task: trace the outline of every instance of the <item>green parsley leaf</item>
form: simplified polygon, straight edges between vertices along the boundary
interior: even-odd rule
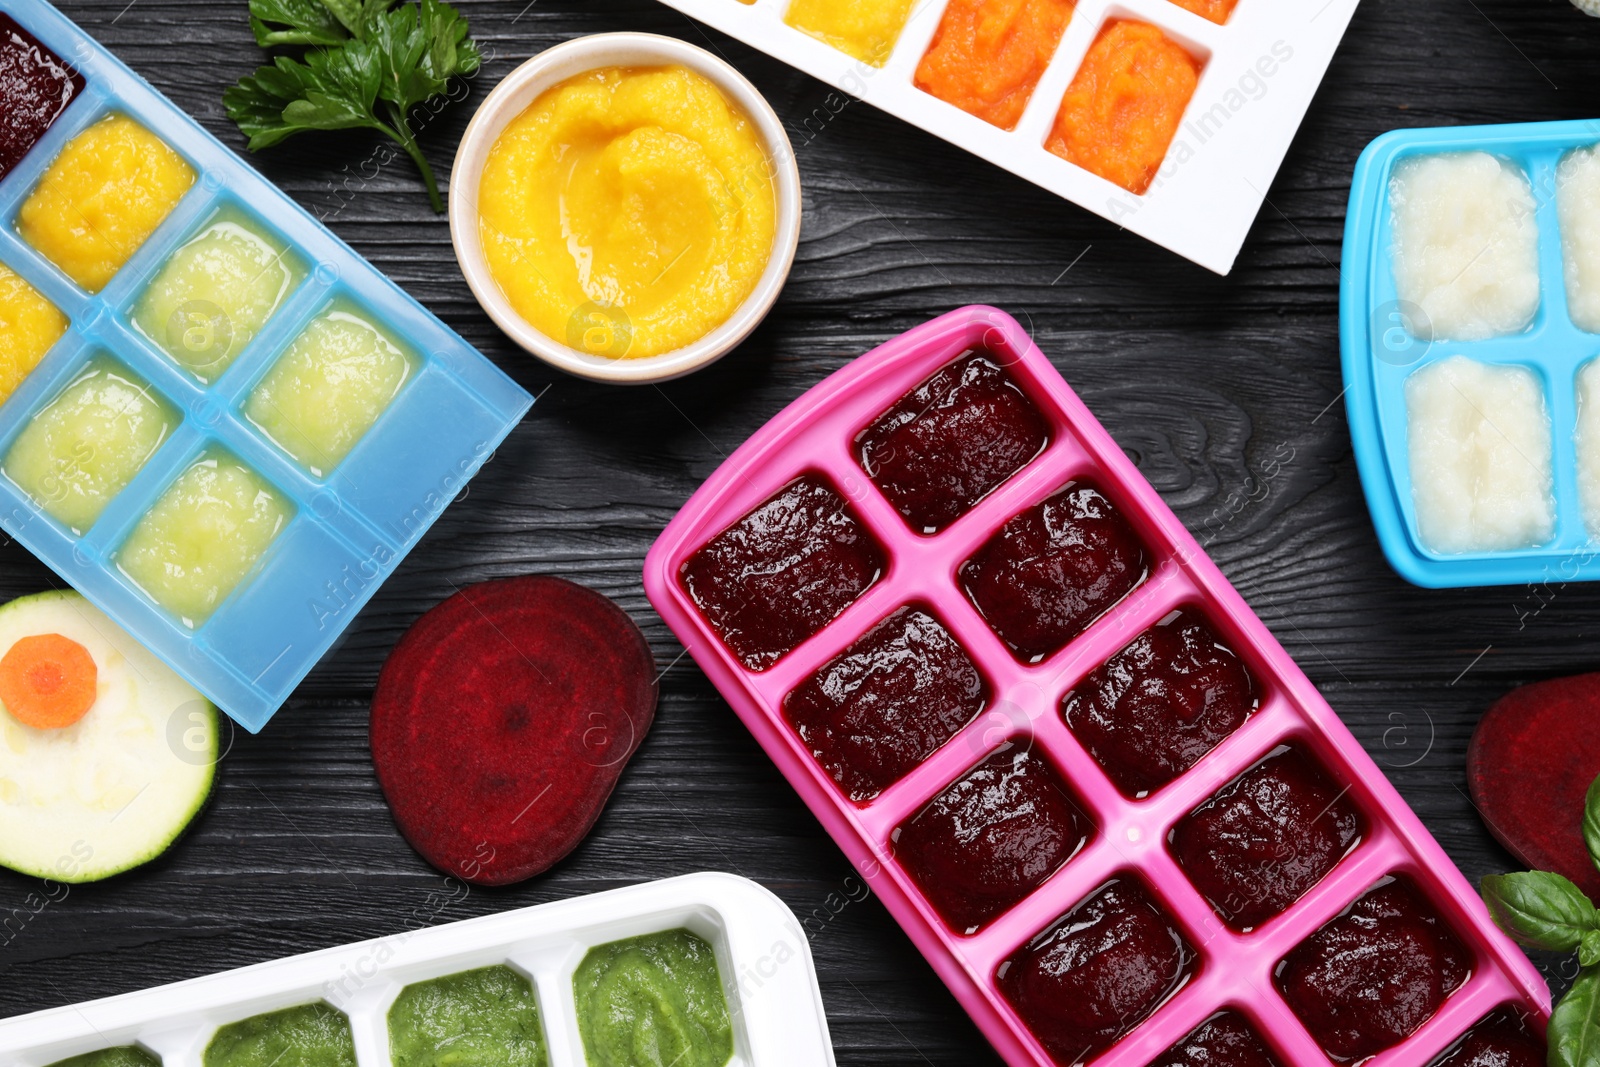
[[[253,151],[268,147],[306,129],[372,128],[393,135],[373,114],[381,68],[371,46],[354,42],[337,50],[310,53],[304,63],[280,56],[273,66],[264,66],[223,94],[228,114],[250,138],[248,147]]]
[[[453,7],[438,0],[420,0],[419,4],[407,4],[374,20],[373,38],[383,63],[381,97],[404,112],[447,90],[450,77],[475,73],[481,62],[476,45],[467,36],[467,25]]]
[[[250,0],[251,26],[258,44],[263,48],[284,45],[341,45],[349,36],[330,10],[319,0]]]
[[[223,93],[226,111],[248,137],[252,152],[275,145],[303,130],[376,129],[400,144],[418,167],[435,211],[444,211],[434,175],[410,128],[411,110],[448,91],[450,79],[476,72],[482,61],[466,22],[450,4],[435,0],[396,4],[396,0],[250,0],[251,26],[259,45],[307,47],[303,60],[281,55]]]

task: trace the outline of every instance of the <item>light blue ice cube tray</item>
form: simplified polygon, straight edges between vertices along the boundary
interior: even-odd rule
[[[96,353],[105,353],[147,382],[182,415],[180,426],[81,538],[54,520],[11,480],[0,476],[0,525],[250,731],[259,730],[531,406],[532,398],[488,360],[44,0],[0,0],[2,10],[83,75],[87,87],[19,165],[0,180],[0,259],[70,316],[71,328],[0,410],[0,457],[39,409],[58,394]],[[71,137],[112,111],[129,115],[160,137],[195,168],[197,182],[160,227],[100,293],[88,295],[17,236],[15,212]],[[292,502],[296,512],[252,572],[205,622],[192,630],[158,606],[118,570],[113,555],[141,516],[202,452],[217,445],[233,453]],[[286,242],[308,267],[307,276],[222,375],[207,386],[142,337],[128,319],[132,307],[157,269],[220,209],[231,204]],[[351,299],[418,357],[417,369],[371,429],[327,477],[314,478],[245,419],[239,410],[252,388],[305,326],[335,298]]]
[[[1564,275],[1556,187],[1556,166],[1569,151],[1600,143],[1600,121],[1584,120],[1487,126],[1396,130],[1375,139],[1363,152],[1355,169],[1347,212],[1341,269],[1340,336],[1346,407],[1362,485],[1383,551],[1397,572],[1418,586],[1437,588],[1600,579],[1600,543],[1587,531],[1580,508],[1574,438],[1577,413],[1576,373],[1600,353],[1600,336],[1582,331],[1570,319]],[[1526,366],[1542,381],[1552,432],[1552,454],[1557,518],[1555,535],[1543,546],[1515,551],[1449,554],[1427,550],[1418,536],[1409,469],[1404,382],[1424,365],[1457,355],[1485,363]],[[1409,156],[1478,149],[1520,165],[1529,180],[1537,205],[1542,303],[1532,325],[1520,334],[1475,342],[1417,340],[1411,331],[1414,310],[1400,305],[1392,268],[1392,224],[1387,187],[1394,167]]]

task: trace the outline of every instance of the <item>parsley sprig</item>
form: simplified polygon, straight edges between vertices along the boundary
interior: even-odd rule
[[[1549,1067],[1600,1067],[1600,911],[1574,883],[1556,872],[1530,871],[1483,878],[1480,891],[1496,923],[1519,943],[1540,950],[1578,954],[1579,970],[1573,984],[1555,1007],[1548,1027]],[[1600,868],[1600,777],[1588,789],[1581,830],[1592,861]]]
[[[414,108],[447,91],[451,77],[473,74],[480,67],[481,56],[460,13],[443,0],[424,0],[396,5],[396,0],[249,0],[251,26],[258,44],[264,48],[285,46],[306,48],[301,60],[283,54],[224,92],[223,100],[229,115],[248,137],[252,152],[275,145],[303,130],[373,129],[396,141],[420,170],[434,211],[444,210],[433,171],[418,146],[408,118]]]

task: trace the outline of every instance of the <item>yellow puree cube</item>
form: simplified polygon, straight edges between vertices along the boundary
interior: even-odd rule
[[[38,364],[49,349],[64,334],[68,324],[66,316],[23,279],[4,265],[0,263],[0,401],[6,399]]]
[[[125,115],[111,114],[85,129],[68,143],[19,210],[16,225],[22,237],[85,290],[96,293],[105,286],[177,205],[196,179],[192,167],[162,140]]]

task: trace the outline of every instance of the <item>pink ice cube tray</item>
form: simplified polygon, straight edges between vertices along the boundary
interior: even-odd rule
[[[1051,1067],[1056,1063],[1000,993],[995,972],[1017,949],[1114,876],[1137,872],[1199,956],[1190,979],[1148,1018],[1094,1059],[1095,1067],[1143,1067],[1220,1009],[1233,1009],[1248,1018],[1284,1067],[1327,1067],[1331,1060],[1278,994],[1273,973],[1288,953],[1387,876],[1405,875],[1472,954],[1472,975],[1414,1035],[1368,1060],[1370,1067],[1423,1067],[1486,1015],[1508,1003],[1543,1025],[1549,1014],[1549,990],[1523,954],[1495,928],[1475,892],[1295,664],[1013,318],[990,307],[969,307],[928,322],[857,359],[791,404],[725,462],[672,521],[650,551],[643,574],[649,599],[1003,1057],[1015,1067]],[[888,615],[909,603],[930,607],[966,651],[989,687],[987,709],[917,768],[868,802],[854,803],[820,766],[782,714],[783,697]],[[887,563],[877,582],[822,629],[762,672],[746,669],[711,627],[679,581],[680,569],[695,551],[803,473],[830,480],[883,548]],[[1006,741],[1025,740],[1055,765],[1095,827],[1087,845],[1030,895],[969,937],[947,925],[894,857],[894,829]],[[1260,705],[1245,723],[1184,774],[1142,800],[1124,797],[1070,731],[1059,711],[1063,695],[1140,633],[1180,607],[1197,608],[1250,668]],[[1222,922],[1172,856],[1167,841],[1175,823],[1278,746],[1291,742],[1310,752],[1355,803],[1363,818],[1362,839],[1323,880],[1286,911],[1247,933]],[[957,569],[1005,522],[1079,477],[1095,482],[1141,536],[1152,562],[1144,582],[1059,652],[1033,664],[1019,663],[958,588]],[[857,460],[856,437],[907,393],[967,350],[984,349],[1009,372],[1050,424],[1049,446],[959,519],[932,537],[913,531],[871,482]]]

